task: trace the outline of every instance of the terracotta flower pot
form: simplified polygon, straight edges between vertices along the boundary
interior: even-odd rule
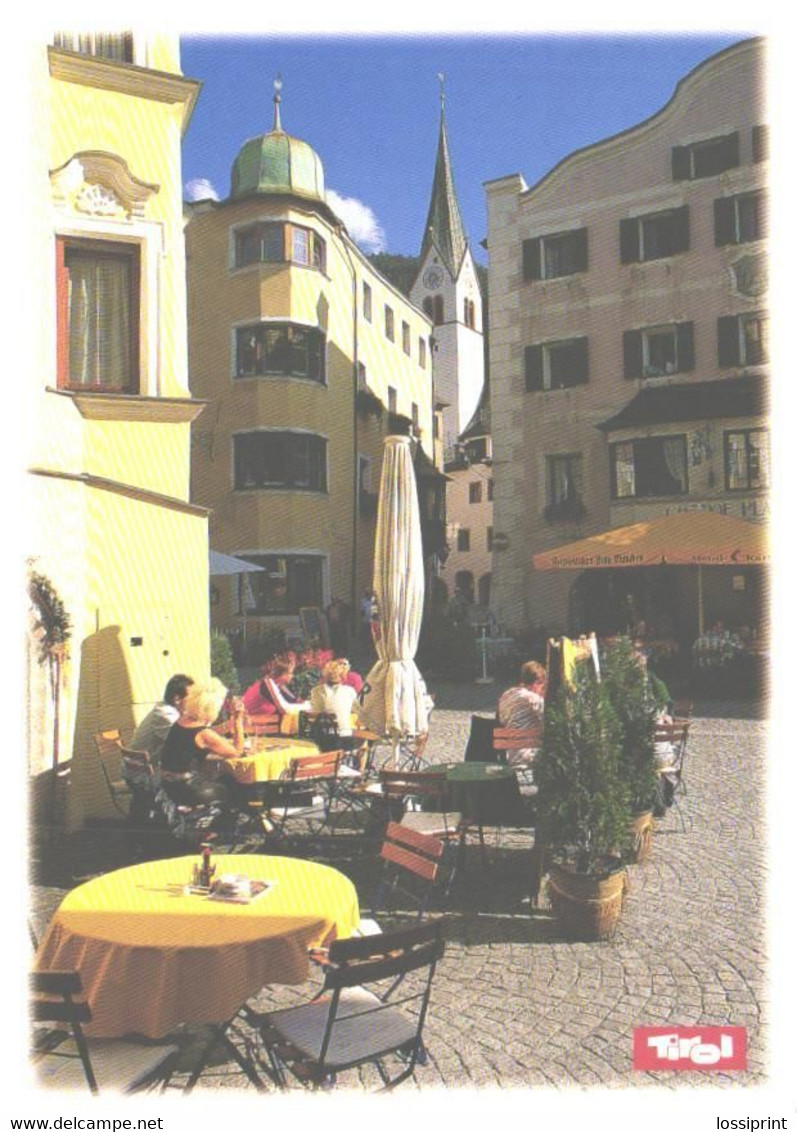
[[[621,912],[623,898],[628,886],[628,872],[619,860],[616,865],[599,874],[584,874],[572,872],[553,862],[550,867],[549,890],[552,907],[564,932],[572,938],[591,941],[609,938],[613,935]]]

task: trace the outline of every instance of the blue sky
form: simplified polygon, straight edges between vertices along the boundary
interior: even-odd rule
[[[197,195],[196,181],[208,181],[219,197],[228,196],[231,163],[244,140],[271,129],[273,80],[278,71],[283,74],[283,127],[313,145],[324,162],[327,188],[349,201],[339,209],[351,232],[366,249],[416,255],[419,249],[429,201],[439,125],[439,71],[445,72],[448,129],[458,195],[468,233],[476,244],[487,234],[483,181],[518,171],[532,184],[568,153],[641,121],[668,102],[678,80],[711,54],[746,37],[738,31],[721,34],[554,35],[427,37],[183,37],[182,64],[185,74],[203,81],[204,87],[184,144],[184,177],[188,196]]]

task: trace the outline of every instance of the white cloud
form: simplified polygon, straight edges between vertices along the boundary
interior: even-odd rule
[[[385,250],[386,238],[384,230],[370,207],[355,198],[345,197],[329,188],[326,193],[327,202],[344,223],[353,240],[366,252],[379,252]]]
[[[187,182],[185,186],[186,199],[190,201],[194,201],[210,199],[219,201],[219,195],[212,182],[204,178],[196,178]]]

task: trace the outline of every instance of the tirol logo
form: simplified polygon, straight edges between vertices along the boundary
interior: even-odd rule
[[[635,1070],[744,1070],[747,1066],[747,1042],[746,1027],[701,1027],[641,1027],[634,1030],[633,1064]]]

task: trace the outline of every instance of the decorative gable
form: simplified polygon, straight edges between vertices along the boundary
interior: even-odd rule
[[[128,220],[140,219],[145,216],[147,202],[159,189],[158,185],[147,183],[135,177],[121,157],[101,151],[85,151],[75,155],[64,165],[50,173],[53,197],[56,207],[64,211],[72,211],[105,219]]]

